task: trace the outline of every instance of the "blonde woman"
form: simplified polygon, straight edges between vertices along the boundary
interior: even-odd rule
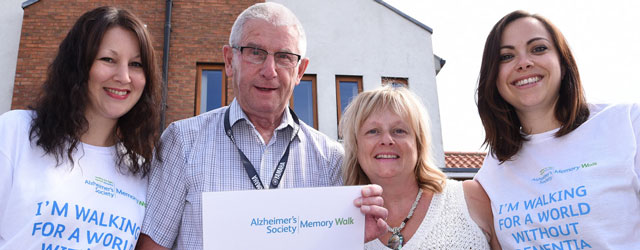
[[[348,106],[340,123],[340,131],[344,139],[345,157],[343,164],[343,176],[345,185],[377,184],[383,187],[384,206],[388,209],[388,232],[377,239],[366,244],[365,249],[482,249],[500,249],[493,230],[492,218],[488,198],[480,185],[474,181],[461,182],[450,180],[432,163],[429,125],[425,108],[418,98],[406,88],[389,85],[381,88],[361,93]]]

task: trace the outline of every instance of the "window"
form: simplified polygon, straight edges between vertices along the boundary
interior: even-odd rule
[[[226,105],[227,86],[226,81],[227,83],[226,75],[224,69],[224,65],[212,65],[209,64],[205,65],[197,65],[197,78],[195,112],[195,116],[220,107]]]
[[[338,121],[339,123],[342,114],[351,100],[361,92],[362,92],[362,76],[336,76],[336,90],[338,114]]]
[[[302,121],[318,130],[317,108],[316,79],[316,75],[304,75],[299,85],[294,88],[294,91],[290,101],[290,106],[295,112]]]
[[[408,87],[408,78],[390,77],[382,77],[381,82],[382,80],[382,85],[392,84],[396,85],[397,84],[403,85],[406,87]]]

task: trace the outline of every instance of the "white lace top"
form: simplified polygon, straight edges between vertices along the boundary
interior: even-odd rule
[[[443,249],[461,249],[486,250],[490,249],[488,239],[480,228],[470,217],[465,199],[461,182],[453,180],[447,180],[445,187],[442,193],[434,194],[430,206],[424,219],[414,235],[411,238],[401,249],[406,250]],[[370,250],[388,250],[385,244],[376,239],[365,244],[365,249]]]

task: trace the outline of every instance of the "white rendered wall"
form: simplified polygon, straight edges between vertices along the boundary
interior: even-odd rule
[[[17,60],[22,22],[23,12],[21,5],[24,0],[0,0],[0,36],[2,37],[0,40],[0,114],[10,110],[11,105]]]
[[[433,53],[430,33],[422,28],[382,5],[372,0],[268,0],[283,4],[292,10],[303,24],[308,39],[307,57],[311,59],[306,74],[317,74],[318,114],[319,130],[333,138],[337,138],[337,117],[335,79],[335,75],[346,75],[363,76],[363,90],[372,89],[381,86],[381,77],[399,77],[408,78],[410,89],[421,97],[430,115],[433,151],[438,167],[444,167],[444,157]]]

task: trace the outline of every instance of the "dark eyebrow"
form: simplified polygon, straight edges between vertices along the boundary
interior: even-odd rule
[[[106,51],[110,56],[112,55],[117,56],[118,54],[118,52],[116,50],[112,49],[107,49],[103,51]]]
[[[118,56],[119,54],[116,50],[112,49],[107,49],[106,51],[110,54],[107,56]],[[136,59],[137,58],[141,58],[141,54],[138,54],[132,58]],[[98,54],[99,53],[96,53],[96,58]]]
[[[528,41],[527,44],[528,45],[536,41],[540,40],[544,40],[548,42],[551,42],[547,39],[542,37],[535,37],[537,38],[533,38]]]
[[[533,38],[528,41],[527,40],[527,45],[528,45],[536,41],[540,40],[544,40],[548,42],[551,42],[547,39],[542,37],[536,37],[534,38]],[[515,47],[510,45],[503,45],[505,46],[501,46],[500,49],[515,49]]]

